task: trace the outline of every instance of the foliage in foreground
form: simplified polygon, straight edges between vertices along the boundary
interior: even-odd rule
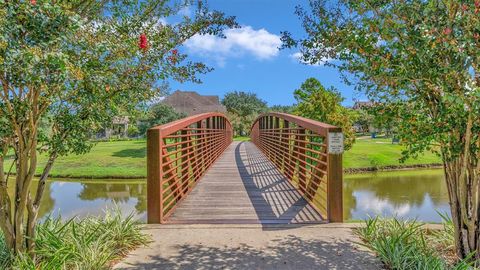
[[[406,146],[405,157],[415,156],[425,151],[433,151],[442,158],[449,195],[451,213],[455,231],[456,254],[463,259],[475,251],[476,260],[480,261],[480,193],[477,188],[480,184],[480,67],[480,0],[422,0],[400,1],[356,0],[311,0],[306,7],[299,6],[296,11],[307,34],[307,38],[293,39],[287,32],[283,36],[284,46],[289,47],[297,45],[302,53],[302,61],[311,64],[324,64],[338,68],[346,82],[351,83],[368,98],[378,104],[383,104],[388,117],[395,119],[395,127],[399,140]]]
[[[112,212],[107,212],[104,218],[92,217],[81,220],[75,218],[65,222],[58,218],[48,218],[36,227],[37,232],[35,241],[36,247],[35,252],[36,256],[35,261],[25,255],[12,256],[5,243],[3,236],[0,233],[0,269],[98,269],[107,269],[112,262],[119,259],[129,251],[148,242],[148,237],[141,233],[140,226],[133,218],[133,214],[123,218],[119,210]]]
[[[377,217],[366,220],[365,225],[355,230],[355,232],[363,242],[362,245],[374,251],[385,265],[390,269],[413,269],[433,269],[437,270],[450,269],[455,270],[468,269],[472,269],[472,266],[464,260],[456,262],[451,258],[455,258],[454,234],[453,225],[450,220],[443,215],[444,221],[444,228],[441,230],[430,232],[424,228],[424,224],[412,220],[386,219]]]
[[[116,116],[132,113],[153,98],[163,95],[167,87],[166,82],[199,82],[198,75],[212,71],[204,63],[190,61],[187,55],[178,50],[184,42],[197,34],[208,34],[222,37],[222,30],[238,26],[234,18],[208,8],[205,1],[180,0],[166,1],[146,0],[110,1],[84,0],[54,1],[10,1],[0,0],[0,82],[2,89],[0,93],[0,226],[8,247],[16,253],[22,253],[27,250],[32,254],[38,214],[49,174],[57,158],[72,154],[86,154],[94,144],[88,139],[103,127],[109,126]],[[33,178],[38,166],[38,151],[48,154],[48,161],[44,164],[39,180],[34,183]],[[192,8],[192,16],[178,16],[183,8]],[[4,167],[4,162],[13,152],[16,160]],[[15,186],[16,192],[12,194],[7,193],[10,184]],[[9,182],[10,168],[15,172],[14,180]]]

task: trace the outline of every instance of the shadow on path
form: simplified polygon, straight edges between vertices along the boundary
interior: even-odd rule
[[[251,202],[262,225],[271,224],[283,224],[300,223],[307,224],[323,222],[323,220],[319,213],[304,199],[296,189],[288,180],[264,154],[252,143],[247,143],[243,142],[238,144],[235,150],[235,159],[241,178]],[[270,226],[264,226],[264,229],[274,229]],[[245,151],[241,151],[241,147],[245,147]]]
[[[289,235],[283,239],[272,240],[268,248],[257,248],[244,244],[234,247],[212,247],[199,244],[192,245],[184,244],[174,246],[176,256],[161,256],[163,255],[148,256],[141,262],[137,262],[131,265],[126,264],[115,269],[196,269],[200,270],[205,269],[300,269],[304,270],[313,269],[354,269],[358,270],[367,269],[371,270],[380,268],[377,261],[370,253],[359,250],[351,243],[341,240],[330,242],[319,240],[307,240],[291,235]]]

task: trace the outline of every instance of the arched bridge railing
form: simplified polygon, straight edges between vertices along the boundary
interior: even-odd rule
[[[341,128],[301,117],[282,113],[267,113],[258,117],[252,126],[251,139],[284,174],[300,192],[303,196],[320,214],[331,222],[343,222],[342,183],[343,174],[342,167],[343,137]]]
[[[186,197],[206,171],[231,143],[233,134],[231,125],[227,118],[222,113],[203,113],[149,129],[147,133],[147,173],[148,205],[147,209],[148,223],[164,223],[167,217],[172,214],[179,202]]]

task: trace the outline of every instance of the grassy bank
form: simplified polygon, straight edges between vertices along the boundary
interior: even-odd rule
[[[35,261],[26,255],[22,255],[14,257],[10,255],[0,234],[0,269],[93,269],[108,269],[111,264],[124,256],[130,251],[148,242],[148,237],[141,232],[140,225],[130,216],[124,219],[118,210],[109,213],[103,218],[92,217],[81,220],[75,219],[64,222],[59,219],[48,218],[42,223],[37,226],[37,233],[35,241],[36,247],[35,253],[36,257]]]
[[[89,153],[80,156],[72,155],[65,157],[59,158],[56,162],[51,172],[51,177],[96,178],[146,178],[146,140],[129,141],[99,142]],[[358,139],[353,148],[344,154],[344,169],[373,168],[392,167],[405,165],[409,166],[440,163],[440,159],[434,155],[430,153],[421,156],[417,159],[411,159],[403,164],[398,161],[401,156],[402,147],[397,144],[391,144],[389,139]],[[37,173],[40,174],[42,166],[46,161],[46,156],[41,156]],[[249,139],[247,136],[234,139],[238,141],[245,141]]]
[[[361,138],[363,139],[358,139],[350,150],[344,153],[344,168],[348,169],[363,168],[380,168],[384,167],[407,166],[433,164],[437,164],[441,162],[440,158],[432,153],[426,153],[420,156],[416,159],[409,159],[404,163],[400,163],[399,160],[401,158],[402,146],[397,144],[392,144],[390,139],[378,138],[380,139]]]

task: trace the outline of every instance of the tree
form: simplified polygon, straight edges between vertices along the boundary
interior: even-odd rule
[[[187,115],[183,113],[179,113],[174,110],[174,108],[164,103],[160,102],[151,106],[146,114],[140,121],[140,125],[139,130],[141,134],[145,134],[148,129],[155,126],[165,124],[186,117]]]
[[[298,103],[295,109],[295,114],[305,117],[341,127],[344,134],[344,145],[346,150],[350,149],[355,141],[355,132],[353,128],[353,123],[355,120],[354,113],[340,104],[344,99],[338,91],[334,88],[326,89],[316,78],[308,78],[300,87],[300,88],[294,91],[294,96]]]
[[[347,82],[355,83],[357,88],[376,101],[385,104],[389,104],[390,110],[398,121],[396,125],[401,141],[406,147],[406,157],[428,150],[434,151],[442,158],[450,202],[452,219],[455,230],[455,243],[457,255],[462,258],[475,251],[475,260],[480,260],[480,67],[480,0],[379,1],[371,0],[344,0],[333,5],[326,1],[310,1],[311,12],[298,7],[297,12],[308,35],[305,39],[294,40],[287,32],[283,36],[285,46],[300,46],[304,60],[310,63],[316,63],[325,58],[336,59],[328,64],[337,67]]]
[[[361,108],[353,112],[357,113],[356,114],[356,120],[354,124],[355,125],[359,127],[360,127],[362,133],[370,132],[369,131],[371,124],[372,126],[373,120],[373,116],[368,112],[368,108]]]
[[[230,116],[234,130],[237,135],[245,135],[250,131],[250,127],[253,122],[258,115],[263,112],[267,111],[268,108],[266,102],[257,97],[256,93],[249,93],[241,91],[235,91],[233,92],[226,93],[222,101],[222,103],[226,108]]]
[[[294,112],[295,108],[295,106],[283,105],[274,105],[269,108],[269,111],[274,112],[279,112],[291,114]]]
[[[58,157],[72,153],[81,154],[89,151],[92,143],[88,140],[94,132],[111,121],[119,110],[133,110],[138,103],[149,99],[158,94],[158,89],[154,87],[158,81],[163,82],[168,79],[197,81],[196,74],[210,71],[204,64],[187,61],[185,55],[178,52],[177,47],[197,33],[220,35],[225,26],[232,27],[236,26],[234,19],[217,12],[212,12],[199,0],[193,18],[183,17],[174,24],[164,24],[162,19],[173,16],[191,1],[176,2],[147,0],[129,1],[43,1],[10,1],[0,0],[0,110],[0,225],[8,246],[15,254],[28,250],[33,255],[36,222],[49,171]],[[44,152],[49,158],[40,176],[38,186],[32,187],[32,182],[37,166],[37,151]],[[6,155],[14,152],[13,166],[5,166]],[[15,194],[11,199],[7,192],[7,186],[15,184]],[[14,182],[9,181],[11,167],[15,170]],[[49,128],[38,129],[41,121]],[[30,193],[34,187],[36,192]]]

